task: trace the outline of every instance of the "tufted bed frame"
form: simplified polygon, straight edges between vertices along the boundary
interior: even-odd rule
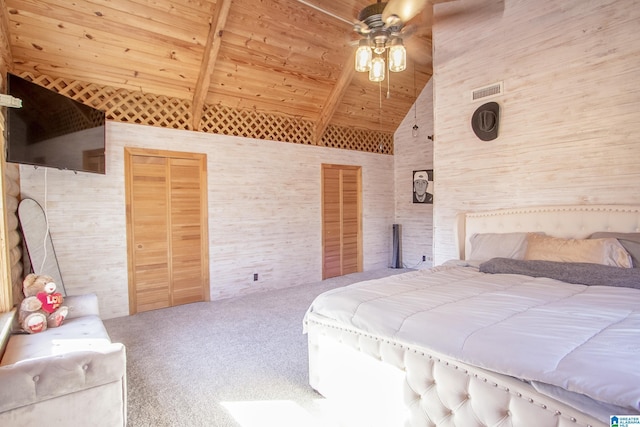
[[[312,317],[305,320],[309,349],[309,381],[311,386],[331,402],[335,409],[343,411],[341,417],[345,426],[464,426],[534,426],[538,427],[595,426],[608,425],[574,408],[536,391],[530,384],[509,376],[498,374],[459,362],[425,348],[408,345],[392,340],[327,323]],[[624,232],[640,232],[640,206],[604,205],[581,205],[577,206],[554,206],[499,210],[461,214],[458,218],[457,237],[460,259],[469,255],[469,238],[475,233],[541,232],[556,237],[585,238],[595,232],[603,231]]]

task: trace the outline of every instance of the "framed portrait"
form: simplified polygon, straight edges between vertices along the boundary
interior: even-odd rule
[[[413,203],[426,204],[433,204],[434,190],[434,180],[433,169],[414,170],[412,175],[413,191]]]

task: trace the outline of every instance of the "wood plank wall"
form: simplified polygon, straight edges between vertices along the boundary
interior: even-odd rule
[[[8,253],[9,251],[8,265],[10,270],[9,274],[12,286],[12,299],[14,304],[18,304],[23,298],[23,294],[22,287],[23,279],[26,274],[23,270],[23,261],[22,238],[19,229],[19,221],[17,215],[17,210],[20,199],[19,172],[19,167],[15,164],[5,163],[4,178],[5,200],[7,231]]]
[[[421,269],[433,266],[433,204],[413,204],[413,181],[412,174],[414,170],[433,169],[433,141],[427,138],[433,135],[433,85],[431,80],[418,96],[414,105],[398,128],[394,137],[395,222],[401,225],[402,255],[403,264],[408,267]],[[414,124],[418,124],[418,136],[414,137],[412,132]],[[437,203],[437,196],[434,196],[434,203]],[[427,258],[425,262],[421,261],[423,256]]]
[[[0,239],[1,243],[0,248],[0,272],[1,282],[4,284],[0,290],[0,312],[6,311],[12,306],[19,303],[23,299],[22,288],[23,273],[22,256],[22,245],[17,214],[20,193],[19,180],[19,170],[17,165],[5,163],[5,127],[6,113],[0,114],[0,152],[3,156],[0,160],[0,187],[3,191],[0,200],[0,209],[4,214],[0,226]],[[2,76],[6,75],[5,67],[0,67],[0,72]]]
[[[474,13],[450,14],[458,2],[437,5],[434,30],[434,80],[435,131],[434,158],[437,201],[434,207],[435,263],[457,257],[453,235],[456,214],[462,211],[545,204],[640,203],[640,41],[640,0],[541,0],[534,2],[506,0],[486,2],[489,6],[473,9]],[[504,95],[493,99],[501,105],[500,131],[497,139],[489,142],[480,141],[472,132],[469,119],[482,101],[470,102],[470,90],[498,81],[504,81]]]
[[[20,194],[19,181],[19,170],[17,165],[7,164],[5,160],[5,144],[6,108],[1,108],[0,121],[0,168],[0,211],[4,212],[0,227],[0,279],[0,312],[6,311],[13,305],[22,300],[22,284],[23,274],[21,238],[18,231],[19,225],[16,213]],[[4,1],[0,0],[0,92],[5,93],[6,83],[4,78],[12,61],[11,53],[9,47],[8,28],[6,16],[6,9]]]
[[[44,203],[46,188],[47,210],[53,239],[68,294],[91,292],[98,293],[102,318],[118,317],[128,314],[124,164],[124,147],[132,147],[187,151],[207,154],[211,299],[220,299],[249,293],[298,285],[321,280],[321,205],[320,180],[322,163],[362,165],[363,195],[363,270],[388,267],[391,256],[391,230],[394,217],[393,156],[380,154],[152,127],[139,125],[109,122],[107,126],[107,175],[98,175],[20,166],[22,194]],[[253,282],[253,273],[258,273],[259,281]]]

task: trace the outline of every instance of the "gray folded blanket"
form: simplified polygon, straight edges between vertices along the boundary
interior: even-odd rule
[[[517,274],[535,277],[545,277],[575,284],[605,286],[627,287],[640,289],[640,268],[624,268],[588,263],[574,263],[536,260],[520,260],[504,258],[493,258],[479,265],[480,272],[495,274]]]

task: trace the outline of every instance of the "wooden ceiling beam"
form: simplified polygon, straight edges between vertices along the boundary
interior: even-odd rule
[[[11,47],[9,37],[9,21],[7,15],[7,8],[4,0],[0,0],[0,51],[2,52],[0,58],[0,69],[3,75],[8,71],[12,71],[13,57],[12,59]],[[4,80],[2,77],[0,80]]]
[[[354,63],[355,59],[355,49],[353,49],[342,69],[341,73],[326,102],[323,109],[320,113],[319,118],[316,124],[315,132],[313,141],[315,145],[319,145],[322,137],[338,107],[349,87],[353,78],[355,71]]]
[[[192,129],[198,131],[202,115],[204,104],[210,85],[211,77],[213,72],[220,48],[222,39],[232,0],[218,0],[215,5],[215,10],[212,17],[206,43],[204,47],[204,51],[201,66],[193,96],[192,109]]]

